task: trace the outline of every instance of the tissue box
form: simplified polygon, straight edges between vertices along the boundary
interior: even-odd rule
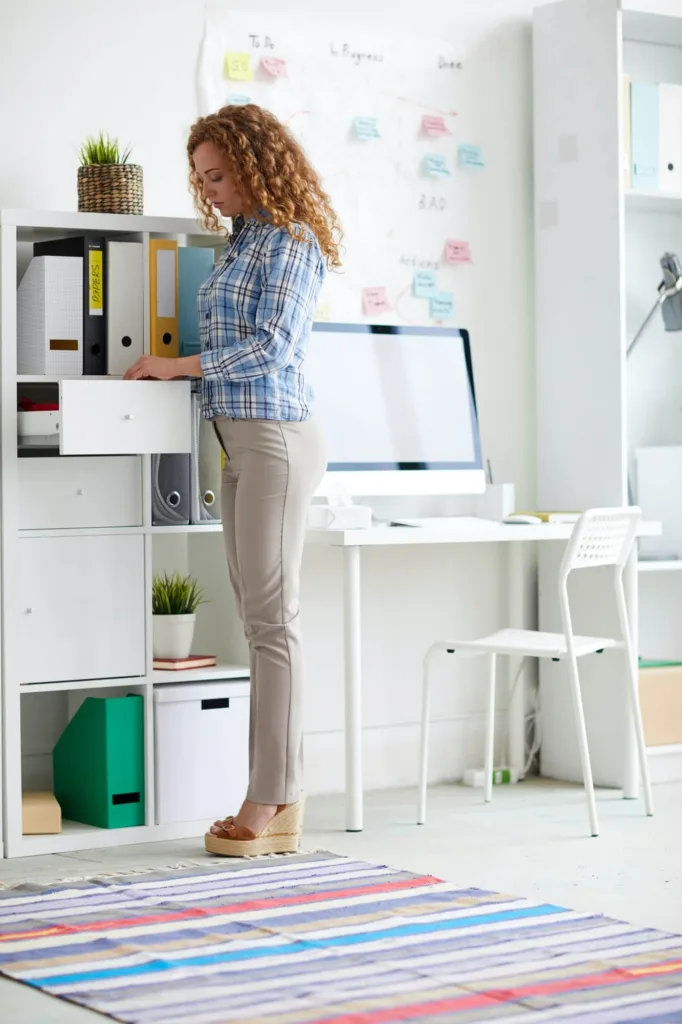
[[[372,524],[372,512],[370,507],[359,505],[333,505],[321,504],[311,506],[308,513],[307,524],[309,529],[332,529],[336,530],[359,529],[369,529]]]

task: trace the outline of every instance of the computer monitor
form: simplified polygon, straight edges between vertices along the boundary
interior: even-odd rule
[[[466,330],[442,327],[415,327],[315,322],[306,360],[306,375],[315,393],[314,413],[324,429],[328,447],[328,471],[318,491],[318,496],[457,495],[482,493],[485,489],[469,337]]]

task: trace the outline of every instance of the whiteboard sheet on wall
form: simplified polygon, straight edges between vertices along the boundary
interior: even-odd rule
[[[383,32],[363,28],[358,15],[354,23],[320,13],[313,18],[274,12],[232,12],[209,7],[199,69],[199,113],[212,112],[239,96],[268,108],[293,131],[321,176],[344,228],[343,272],[329,274],[320,299],[320,318],[334,320],[463,326],[458,316],[458,292],[470,284],[471,267],[467,260],[453,265],[445,259],[445,241],[468,242],[468,201],[473,179],[485,169],[458,166],[458,146],[478,144],[476,138],[462,132],[462,110],[467,104],[466,68],[461,47],[454,42],[387,24]],[[436,273],[438,291],[454,297],[453,315],[433,315],[430,299],[413,296],[413,274],[420,269]],[[248,54],[253,80],[232,80],[224,76],[225,55]],[[380,314],[364,315],[361,296],[364,288],[385,288],[389,308]],[[361,141],[353,130],[356,118],[374,118],[380,137]],[[433,138],[423,132],[423,116],[442,118],[448,134]],[[424,172],[425,157],[439,157],[448,172],[432,178]],[[286,62],[285,74],[274,78],[261,63],[273,57]]]

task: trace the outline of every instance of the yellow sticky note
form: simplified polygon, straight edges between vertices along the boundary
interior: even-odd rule
[[[314,318],[317,321],[328,322],[331,318],[330,303],[322,303],[317,306]]]
[[[253,74],[250,54],[244,53],[226,52],[224,60],[223,72],[225,78],[236,81],[249,81],[253,79]]]
[[[89,314],[97,316],[103,315],[103,254],[101,249],[99,250],[89,249]]]

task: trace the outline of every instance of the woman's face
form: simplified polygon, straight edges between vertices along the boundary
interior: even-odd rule
[[[243,202],[236,189],[233,177],[231,173],[224,155],[211,141],[202,142],[194,151],[193,156],[195,170],[200,179],[202,196],[218,210],[221,216],[232,218],[243,212]]]

